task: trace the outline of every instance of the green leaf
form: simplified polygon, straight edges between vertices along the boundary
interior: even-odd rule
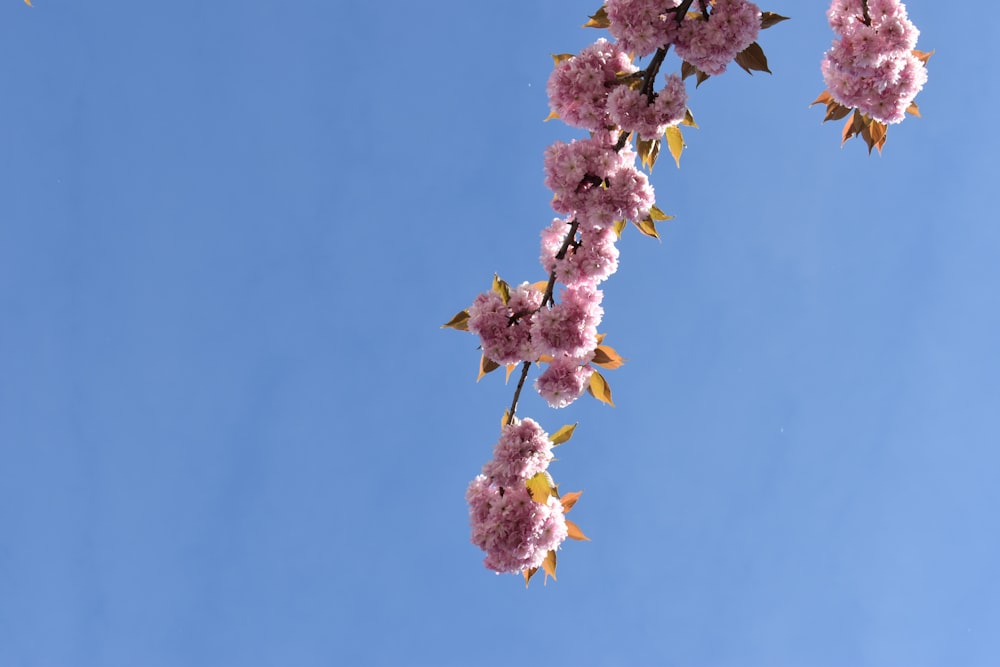
[[[581,27],[602,28],[608,28],[610,25],[610,21],[607,14],[606,7],[602,5],[602,6],[596,13],[589,17],[590,20]]]
[[[446,323],[440,327],[443,328],[451,328],[463,331],[468,331],[468,321],[470,317],[468,310],[463,310],[458,313]]]
[[[686,146],[684,142],[682,133],[678,126],[674,125],[667,128],[666,133],[666,137],[668,148],[675,161],[678,168],[680,167],[680,158],[683,151]]]
[[[549,439],[553,444],[555,446],[562,444],[570,440],[576,428],[577,424],[570,425],[565,425],[551,435]]]

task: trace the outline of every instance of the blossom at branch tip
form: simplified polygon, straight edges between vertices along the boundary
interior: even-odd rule
[[[820,68],[831,96],[844,107],[856,109],[882,123],[891,124],[902,121],[908,108],[927,80],[926,66],[912,53],[920,33],[907,17],[905,5],[897,0],[867,0],[867,17],[861,0],[834,0],[827,13],[830,25],[838,37],[824,57]]]
[[[535,475],[546,470],[553,458],[552,449],[553,444],[548,435],[537,422],[529,418],[525,418],[504,426],[500,438],[494,447],[493,458],[483,466],[482,474],[491,479],[494,483],[504,486],[512,486],[523,483]]]
[[[557,549],[568,535],[563,506],[557,497],[549,496],[543,504],[533,500],[524,482],[503,487],[483,475],[479,475],[470,483],[466,495],[470,513],[471,541],[485,552],[484,566],[499,573],[515,573],[539,567],[550,550]]]

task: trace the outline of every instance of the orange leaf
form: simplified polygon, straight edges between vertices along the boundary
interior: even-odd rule
[[[563,506],[564,514],[569,512],[575,504],[582,494],[581,490],[576,492],[572,492],[562,495],[560,499]]]
[[[602,5],[600,9],[593,15],[589,17],[591,19],[581,27],[604,28],[608,28],[610,25],[610,21],[607,14],[605,6]]]
[[[912,54],[916,57],[926,66],[929,59],[935,52],[934,50],[928,52],[918,51],[920,50],[912,50]]]
[[[921,117],[918,106],[915,102],[911,102],[909,106],[905,112],[917,117]]]
[[[567,519],[565,521],[567,528],[567,536],[572,539],[583,541],[590,541],[590,538],[586,537],[575,523]]]
[[[542,566],[545,575],[544,577],[543,584],[547,582],[548,575],[552,577],[555,582],[556,578],[556,554],[555,550],[550,550],[543,561]]]
[[[624,360],[614,349],[609,346],[599,345],[595,350],[594,356],[591,361],[596,365],[609,369],[616,369],[620,367],[624,364]]]
[[[526,588],[528,587],[530,580],[538,570],[540,568],[534,567],[536,568],[527,569],[522,572],[525,580]]]
[[[505,384],[509,382],[509,379],[512,372],[517,366],[515,362],[506,366],[506,371]]]
[[[483,378],[487,374],[499,368],[499,364],[487,357],[484,352],[481,358],[479,373],[477,378],[477,382]]]

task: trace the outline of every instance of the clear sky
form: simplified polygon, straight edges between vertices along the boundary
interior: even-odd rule
[[[441,665],[922,666],[1000,665],[1000,544],[995,522],[1000,504],[1000,230],[997,226],[996,25],[977,8],[914,0],[908,4],[924,50],[936,49],[917,118],[891,128],[884,155],[870,157],[859,140],[839,147],[840,123],[821,125],[819,59],[831,40],[821,1],[774,0],[762,8],[793,17],[760,36],[775,75],[730,72],[692,93],[693,129],[679,170],[663,159],[652,174],[660,207],[678,219],[662,226],[663,242],[625,233],[620,270],[606,285],[604,332],[630,363],[608,376],[618,408],[587,399],[558,412],[529,395],[521,408],[549,429],[581,422],[551,470],[564,490],[585,490],[571,516],[594,541],[564,546],[555,584],[493,575],[469,540],[464,488],[488,458],[512,390],[499,375],[474,383],[478,357],[474,337],[438,327],[499,275],[512,282],[541,280],[537,235],[552,219],[540,161],[545,145],[581,134],[545,118],[550,53],[576,52],[603,33],[579,28],[599,0],[525,3],[208,2],[5,2],[0,14],[0,667]]]

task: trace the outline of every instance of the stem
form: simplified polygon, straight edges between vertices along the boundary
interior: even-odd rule
[[[531,361],[524,361],[522,366],[520,375],[508,414],[506,425],[512,424],[515,417],[516,410],[520,395],[532,363]],[[561,247],[555,257],[558,261],[564,259],[569,248],[574,241],[579,225],[578,221],[574,219],[570,224],[570,228],[565,237]],[[550,273],[540,309],[554,302],[554,287],[556,280],[555,268]]]
[[[868,0],[862,0],[863,16],[863,23],[870,28],[872,23],[869,11]]]

